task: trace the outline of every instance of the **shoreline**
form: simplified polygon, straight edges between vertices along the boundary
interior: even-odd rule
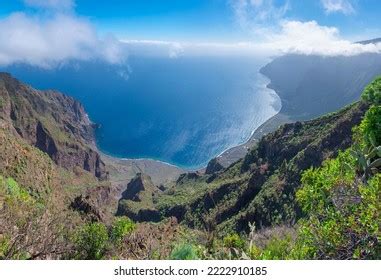
[[[294,122],[289,115],[285,114],[280,111],[275,115],[269,119],[256,129],[252,135],[249,140],[248,140],[242,144],[238,145],[226,150],[218,156],[216,158],[220,164],[226,168],[235,162],[243,158],[247,153],[261,138],[267,134],[272,132],[279,128],[282,125],[287,123]]]
[[[212,159],[216,158],[220,164],[226,168],[246,155],[249,149],[253,147],[261,138],[268,133],[275,131],[282,124],[293,122],[292,117],[285,113],[283,109],[284,99],[272,85],[271,79],[266,75],[260,69],[258,73],[269,80],[263,87],[267,90],[271,90],[271,94],[275,95],[279,99],[280,105],[279,111],[251,132],[250,137],[245,141],[240,144],[228,148],[215,157],[211,158],[203,167],[197,168],[186,168],[170,163],[156,159],[144,158],[120,158],[106,153],[100,150],[96,142],[95,135],[92,145],[95,150],[100,154],[102,159],[108,167],[110,175],[110,181],[115,184],[127,183],[138,173],[144,173],[150,176],[155,184],[159,185],[164,184],[168,184],[176,180],[181,174],[195,172],[204,173],[208,164]]]
[[[225,168],[229,166],[246,155],[249,149],[253,147],[258,140],[266,134],[275,131],[280,125],[294,121],[289,116],[283,112],[283,99],[271,85],[271,79],[259,71],[260,74],[270,80],[265,86],[267,90],[271,90],[272,92],[279,100],[281,108],[277,113],[268,119],[258,127],[252,131],[249,138],[241,144],[236,145],[228,148],[215,157],[210,159],[206,165],[200,168],[188,169],[161,160],[146,158],[138,158],[134,159],[124,158],[120,158],[106,153],[100,150],[94,139],[93,146],[101,156],[101,157],[110,168],[110,176],[113,183],[127,183],[138,173],[144,173],[150,176],[156,185],[165,184],[175,181],[182,173],[200,172],[201,173],[205,172],[207,166],[210,160],[216,158]],[[125,177],[120,173],[126,173]]]

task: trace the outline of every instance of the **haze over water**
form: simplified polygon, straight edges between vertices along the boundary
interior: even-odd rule
[[[189,169],[193,169],[205,166],[209,160],[230,147],[240,144],[248,139],[253,131],[268,119],[277,113],[280,108],[279,98],[273,91],[266,88],[269,80],[257,72],[267,61],[246,57],[205,57],[180,57],[173,59],[166,57],[148,57],[130,56],[127,64],[116,66],[98,62],[74,62],[49,70],[22,65],[15,65],[4,69],[20,79],[39,89],[56,89],[76,98],[83,103],[92,121],[101,125],[96,134],[97,144],[100,150],[110,155],[122,158],[149,158],[166,162]]]

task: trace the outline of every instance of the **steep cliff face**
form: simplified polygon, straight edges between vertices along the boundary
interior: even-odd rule
[[[331,112],[338,110],[349,104],[359,100],[361,93],[366,85],[370,83],[375,77],[381,74],[381,55],[368,53],[349,57],[345,56],[327,57],[311,55],[287,55],[276,58],[270,63],[261,69],[261,72],[268,77],[271,81],[270,87],[276,90],[277,94],[282,98],[282,108],[281,112],[289,116],[294,120],[307,120]],[[292,65],[292,71],[290,71],[290,65]]]
[[[165,215],[174,216],[192,227],[198,227],[221,231],[231,230],[240,231],[248,229],[248,224],[255,222],[257,228],[266,227],[282,222],[291,222],[300,217],[300,212],[294,198],[295,192],[300,186],[300,180],[302,172],[311,167],[320,166],[323,160],[337,155],[338,151],[348,148],[352,142],[352,128],[359,124],[367,108],[364,103],[357,103],[338,112],[311,121],[288,124],[262,138],[256,146],[248,153],[246,157],[224,170],[217,173],[187,180],[183,179],[178,182],[171,194],[160,196],[158,206]]]
[[[157,222],[161,219],[159,211],[155,208],[154,204],[154,200],[158,195],[162,191],[153,184],[151,179],[148,175],[140,174],[140,173],[135,176],[127,186],[125,190],[123,191],[121,199],[119,201],[117,215],[125,215],[132,219],[132,220],[141,222],[146,221],[150,221]]]
[[[103,180],[107,178],[105,166],[97,152],[92,149],[94,128],[83,108],[79,102],[70,97],[54,91],[39,91],[21,83],[6,73],[0,73],[0,126],[10,131],[24,139],[30,144],[47,153],[56,164],[70,170],[77,167],[81,168],[91,173],[98,178]]]

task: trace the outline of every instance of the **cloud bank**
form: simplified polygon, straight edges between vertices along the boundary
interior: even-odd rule
[[[292,6],[289,0],[278,1],[268,0],[233,0],[232,7],[237,21],[241,27],[249,33],[253,35],[253,42],[250,46],[254,49],[265,51],[274,54],[296,53],[301,54],[331,56],[343,55],[346,56],[357,55],[363,53],[381,53],[381,44],[355,44],[342,38],[339,30],[335,27],[319,25],[315,20],[305,21],[291,20],[287,18],[287,12],[291,10]],[[355,13],[355,9],[349,0],[320,0],[326,13],[343,13],[347,15]]]
[[[340,33],[338,29],[334,27],[322,26],[315,21],[310,21],[306,22],[285,20],[280,23],[280,31],[268,37],[267,43],[262,44],[264,48],[272,49],[281,53],[292,53],[312,55],[333,56],[352,56],[364,53],[381,53],[381,44],[366,44],[353,43],[340,37]]]
[[[62,62],[69,60],[79,60],[100,59],[112,63],[122,63],[126,56],[122,45],[117,39],[110,35],[105,37],[99,36],[96,30],[88,20],[80,17],[71,12],[62,12],[62,9],[69,9],[75,4],[71,1],[65,0],[64,1],[52,0],[45,1],[39,0],[25,0],[26,3],[35,7],[53,9],[48,15],[41,16],[40,13],[30,14],[20,12],[12,14],[0,20],[0,65],[7,65],[15,63],[25,63],[36,66],[47,68],[53,67]]]

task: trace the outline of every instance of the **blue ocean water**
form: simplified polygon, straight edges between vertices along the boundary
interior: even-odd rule
[[[280,101],[274,92],[266,88],[268,80],[258,72],[266,61],[245,57],[181,57],[174,59],[166,57],[134,57],[128,58],[128,63],[121,65],[111,65],[100,62],[71,62],[52,69],[44,69],[23,65],[15,65],[2,69],[11,73],[16,77],[38,89],[56,89],[80,100],[84,105],[92,121],[101,125],[96,134],[97,144],[100,150],[110,155],[122,158],[149,158],[166,162],[189,169],[204,167],[209,160],[229,148],[247,140],[255,129],[280,110]]]

